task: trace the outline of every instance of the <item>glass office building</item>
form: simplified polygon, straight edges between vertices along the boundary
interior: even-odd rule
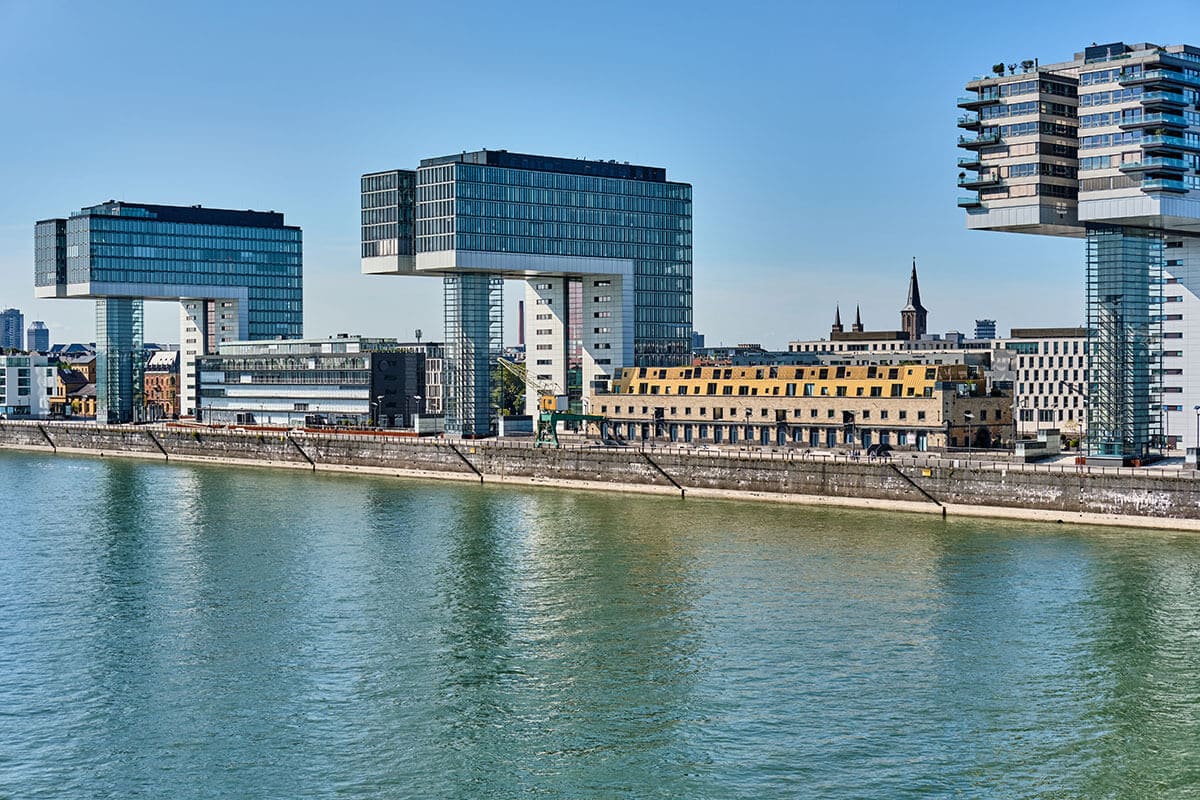
[[[426,351],[394,340],[341,335],[330,339],[223,343],[218,354],[202,357],[198,363],[201,382],[200,416],[202,421],[215,424],[250,424],[295,426],[304,424],[371,425],[383,427],[411,427],[429,391],[426,381]]]
[[[229,340],[292,338],[302,336],[302,239],[299,227],[285,225],[281,213],[135,204],[112,201],[84,209],[66,219],[41,220],[35,227],[35,284],[38,297],[97,299],[98,417],[104,421],[121,422],[135,419],[139,411],[135,393],[140,381],[140,365],[125,362],[140,350],[141,302],[146,299],[180,301],[182,366],[181,404],[184,415],[194,414],[196,403],[195,357],[216,351],[217,344]],[[131,387],[125,386],[126,378],[138,381]]]
[[[665,169],[611,161],[590,161],[485,150],[422,160],[415,175],[415,252],[410,263],[400,257],[390,264],[374,254],[377,240],[368,238],[368,212],[376,206],[367,183],[391,172],[363,175],[363,272],[378,274],[478,275],[479,291],[468,291],[462,283],[447,284],[447,370],[468,369],[491,344],[492,324],[462,325],[459,320],[490,320],[492,315],[465,304],[499,303],[498,293],[482,290],[500,278],[526,281],[527,404],[534,411],[539,388],[575,397],[596,389],[606,389],[620,366],[671,366],[689,363],[692,319],[691,185],[667,181]],[[447,410],[447,429],[467,435],[484,434],[492,428],[490,409],[462,402]],[[447,374],[447,387],[469,384],[479,398],[490,394],[488,375],[473,374],[469,380]],[[401,252],[402,241],[388,249]]]

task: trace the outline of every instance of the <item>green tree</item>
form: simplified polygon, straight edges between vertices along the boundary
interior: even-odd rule
[[[492,392],[492,402],[498,408],[501,415],[507,416],[524,414],[525,402],[525,364],[514,365],[519,375],[500,367],[496,368],[497,373]]]

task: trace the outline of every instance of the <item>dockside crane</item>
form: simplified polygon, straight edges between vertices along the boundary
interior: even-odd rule
[[[602,415],[586,414],[578,414],[570,412],[568,395],[560,391],[558,386],[540,381],[528,375],[528,370],[501,356],[496,362],[505,370],[524,381],[527,388],[531,387],[538,393],[538,417],[535,441],[535,446],[549,445],[557,448],[561,446],[557,435],[558,423],[563,422],[597,423],[600,427],[602,438],[605,432],[606,417]]]

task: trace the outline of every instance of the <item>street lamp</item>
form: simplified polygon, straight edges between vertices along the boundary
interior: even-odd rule
[[[1200,470],[1200,405],[1195,405],[1194,410],[1196,413],[1197,424],[1196,428],[1197,432],[1197,441],[1196,445],[1197,461],[1195,467]]]
[[[374,409],[374,417],[373,421],[376,427],[381,427],[379,418],[381,415],[381,408],[384,397],[385,396],[381,395],[375,397],[374,401],[368,404]]]
[[[969,466],[972,448],[973,430],[973,425],[974,415],[968,411],[963,413],[968,427],[968,439],[967,446],[968,452],[967,459],[967,463]]]
[[[412,395],[411,398],[415,403],[415,408],[413,414],[409,416],[419,417],[422,413],[422,401],[423,399],[421,395]],[[415,418],[412,421],[413,428],[417,427]]]

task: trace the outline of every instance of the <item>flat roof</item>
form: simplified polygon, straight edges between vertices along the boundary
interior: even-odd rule
[[[549,172],[554,172],[657,182],[666,182],[666,168],[632,164],[613,160],[595,160],[515,153],[504,150],[489,150],[485,149],[438,157],[422,159],[419,166],[428,167],[451,163],[465,163]]]
[[[269,228],[298,228],[284,224],[284,214],[274,211],[262,212],[258,211],[206,208],[200,205],[186,206],[176,206],[136,203],[121,201],[108,201],[97,205],[83,208],[75,216],[91,216],[102,215],[151,218],[163,222]]]
[[[1050,328],[1012,328],[1010,338],[1029,339],[1056,338],[1087,338],[1088,329],[1080,327],[1052,327]]]

